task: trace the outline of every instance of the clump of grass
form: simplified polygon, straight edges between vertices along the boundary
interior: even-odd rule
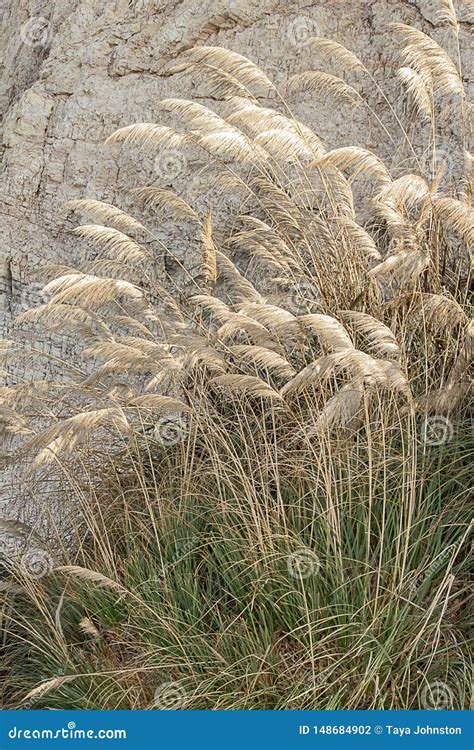
[[[252,62],[223,48],[195,47],[176,73],[198,72],[224,104],[221,115],[195,102],[170,99],[161,104],[183,127],[142,123],[119,129],[108,142],[171,149],[174,156],[196,150],[209,159],[211,180],[230,199],[223,214],[194,206],[168,188],[149,186],[131,190],[146,216],[138,219],[118,207],[96,200],[73,201],[68,208],[92,217],[76,233],[99,247],[99,256],[81,269],[58,267],[46,270],[45,303],[21,316],[19,332],[35,323],[85,339],[82,361],[64,363],[62,376],[49,382],[21,382],[2,389],[5,430],[15,436],[14,462],[24,462],[31,482],[57,482],[76,509],[42,553],[43,569],[30,570],[32,530],[18,527],[28,553],[5,563],[3,590],[5,631],[4,704],[10,706],[89,708],[428,708],[433,687],[441,685],[450,708],[468,706],[469,671],[467,614],[470,463],[473,433],[466,427],[473,328],[468,316],[468,248],[472,241],[471,172],[456,183],[436,172],[437,104],[446,93],[456,98],[464,139],[467,104],[459,72],[442,48],[413,28],[397,26],[402,39],[402,79],[419,118],[424,119],[434,156],[425,174],[406,171],[394,175],[377,155],[355,146],[327,150],[318,135],[294,117],[285,98]],[[378,123],[378,115],[350,83],[323,70],[295,76],[284,89],[360,102]],[[202,261],[194,268],[161,235],[155,223],[164,219],[185,226]],[[315,40],[322,60],[371,76],[355,55],[329,40]],[[34,354],[24,345],[2,345],[5,362]],[[272,88],[280,107],[274,111],[258,104],[259,90]],[[394,116],[402,142],[419,158],[398,115]]]
[[[183,455],[181,470],[169,470],[166,459],[154,459],[155,484],[144,469],[113,480],[95,498],[92,522],[87,523],[82,547],[65,566],[35,582],[22,577],[23,589],[11,603],[7,612],[9,667],[5,690],[10,705],[31,704],[28,692],[41,686],[33,705],[38,708],[127,709],[153,707],[159,687],[172,683],[180,699],[178,708],[200,709],[369,708],[419,708],[428,685],[442,681],[452,693],[452,708],[466,707],[469,700],[470,666],[465,644],[468,640],[468,558],[470,435],[459,432],[451,443],[428,451],[414,441],[405,446],[396,434],[369,447],[366,434],[331,456],[317,457],[317,448],[307,469],[281,476],[275,470],[262,479],[250,474],[234,435],[229,437],[227,468],[221,455],[213,462],[196,444],[192,481]]]

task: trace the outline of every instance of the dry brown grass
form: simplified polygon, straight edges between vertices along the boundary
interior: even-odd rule
[[[417,675],[448,674],[465,684],[464,649],[447,645],[456,622],[457,592],[464,592],[466,521],[464,438],[458,440],[439,483],[449,489],[444,510],[426,483],[427,446],[420,445],[420,420],[442,415],[458,426],[466,414],[473,332],[468,316],[469,252],[473,240],[472,175],[466,171],[461,184],[434,171],[393,175],[378,155],[356,146],[327,150],[315,132],[292,116],[283,95],[252,62],[223,48],[192,48],[179,73],[197,72],[224,101],[224,115],[190,101],[172,99],[161,103],[182,130],[152,123],[133,124],[109,136],[108,144],[196,151],[213,166],[212,181],[231,197],[241,196],[238,210],[221,219],[191,206],[182,195],[154,186],[131,190],[146,213],[184,223],[201,261],[197,269],[187,268],[145,218],[96,200],[72,201],[68,207],[89,217],[75,233],[98,246],[100,258],[80,269],[48,269],[44,305],[23,315],[21,326],[40,325],[85,338],[84,362],[70,363],[63,380],[37,386],[20,383],[1,389],[4,432],[23,437],[11,460],[65,477],[83,514],[58,555],[70,561],[55,574],[67,574],[71,608],[83,606],[71,576],[125,592],[123,606],[135,639],[129,651],[133,674],[126,686],[106,658],[99,657],[92,604],[79,614],[79,632],[94,639],[93,650],[105,681],[95,694],[98,707],[134,706],[149,699],[148,665],[193,676],[191,707],[306,707],[310,698],[333,708],[330,696],[340,684],[336,707],[417,707],[423,683]],[[441,47],[416,29],[397,25],[402,41],[400,78],[436,148],[438,98],[453,95],[465,124],[468,105],[458,69]],[[223,578],[216,587],[184,595],[171,588],[158,603],[146,599],[140,560],[128,557],[142,539],[144,567],[163,557],[162,538],[170,527],[186,528],[191,507],[197,509],[205,553],[188,572],[187,586],[200,586],[213,565]],[[343,76],[355,70],[371,75],[355,55],[334,42],[320,39],[314,45],[337,75],[318,70],[292,77],[286,89],[367,104],[368,117],[378,116]],[[328,566],[328,581],[319,592],[279,576],[275,563],[304,537]],[[209,656],[203,644],[188,660],[185,622],[189,612],[220,633]],[[246,618],[264,589],[278,580],[281,590],[257,630]],[[428,569],[447,545],[451,549],[429,590],[414,593],[410,581]],[[252,652],[265,652],[252,680],[226,659],[231,652],[245,663]],[[30,697],[70,688],[75,678],[58,677],[30,690]],[[163,256],[174,260],[181,273],[157,282],[153,266]],[[30,351],[26,345],[1,347],[4,366]],[[326,673],[329,687],[305,688],[309,671]],[[259,106],[261,88],[275,90],[278,110]],[[291,660],[270,644],[279,632],[290,641]],[[46,637],[32,631],[25,637],[36,649],[50,651]],[[387,645],[372,657],[367,632]],[[445,3],[442,18],[454,29],[450,3]],[[73,667],[82,686],[87,668]],[[70,700],[81,706],[86,687]],[[43,593],[32,596],[44,614]],[[140,608],[148,611],[149,624],[140,621]],[[168,621],[164,607],[170,606],[176,621]],[[237,688],[232,670],[246,679]],[[209,674],[202,672],[201,660],[209,659]],[[280,674],[282,687],[275,684],[272,669]],[[459,486],[451,470],[459,464]],[[239,575],[248,583],[239,594]],[[408,130],[397,118],[404,139]]]

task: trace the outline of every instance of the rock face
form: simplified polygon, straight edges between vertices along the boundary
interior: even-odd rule
[[[3,170],[0,263],[0,336],[11,336],[13,317],[38,299],[38,284],[31,283],[31,270],[53,262],[73,266],[86,253],[86,243],[70,233],[74,223],[61,208],[66,200],[88,197],[122,204],[128,187],[156,184],[193,192],[198,200],[206,199],[197,176],[200,165],[174,155],[166,157],[147,152],[139,160],[118,146],[104,146],[104,139],[118,127],[138,122],[159,122],[162,118],[158,101],[165,97],[199,98],[206,105],[201,80],[166,75],[168,66],[196,43],[223,46],[252,58],[279,85],[291,74],[319,67],[309,39],[315,36],[327,36],[351,48],[371,70],[398,113],[402,113],[401,90],[393,75],[394,55],[389,24],[396,21],[412,24],[429,33],[457,57],[455,38],[449,27],[436,25],[436,9],[441,0],[207,0],[79,0],[62,0],[58,4],[40,0],[2,0],[2,84],[0,103],[3,116]],[[367,75],[353,75],[351,80],[383,117],[397,144],[397,153],[375,118],[335,101],[319,102],[309,95],[291,97],[290,104],[295,114],[322,136],[328,146],[355,144],[373,149],[395,166],[404,162],[408,152],[395,120],[382,95]],[[71,342],[55,336],[36,344],[56,357],[67,358]],[[460,7],[461,58],[468,62],[468,25]],[[35,378],[43,378],[50,365],[46,360],[31,367]],[[453,137],[448,109],[443,122],[445,144]],[[177,251],[186,254],[186,237],[176,237]],[[262,102],[272,107],[272,99],[262,95]],[[418,138],[416,127],[408,135]],[[220,102],[211,102],[219,110]]]
[[[171,157],[154,160],[147,153],[140,164],[117,146],[104,146],[103,140],[118,127],[140,121],[160,121],[159,100],[168,96],[185,97],[200,96],[201,81],[165,76],[166,68],[188,48],[201,43],[228,47],[253,59],[280,85],[290,74],[317,67],[309,39],[313,36],[328,36],[354,50],[384,86],[388,99],[398,106],[401,91],[393,79],[390,22],[400,21],[416,25],[455,52],[454,36],[447,27],[435,27],[437,0],[234,0],[117,0],[105,3],[94,0],[67,0],[53,5],[43,0],[3,0],[3,82],[0,102],[3,115],[3,171],[0,264],[0,335],[7,336],[14,316],[34,301],[37,286],[31,284],[30,271],[49,263],[72,265],[85,253],[85,243],[69,233],[73,225],[62,208],[65,201],[84,197],[121,202],[127,188],[143,184],[167,184],[180,191],[195,176],[197,165]],[[353,143],[373,149],[394,162],[402,160],[403,153],[391,154],[388,138],[375,119],[335,102],[317,103],[310,95],[290,99],[294,112],[324,138],[328,146]],[[384,115],[397,143],[402,139],[389,109],[367,76],[358,75],[357,86]],[[461,23],[461,51],[467,63],[468,38],[467,24]],[[63,344],[60,339],[44,343],[61,356]],[[449,116],[445,124],[446,143],[450,138]]]

